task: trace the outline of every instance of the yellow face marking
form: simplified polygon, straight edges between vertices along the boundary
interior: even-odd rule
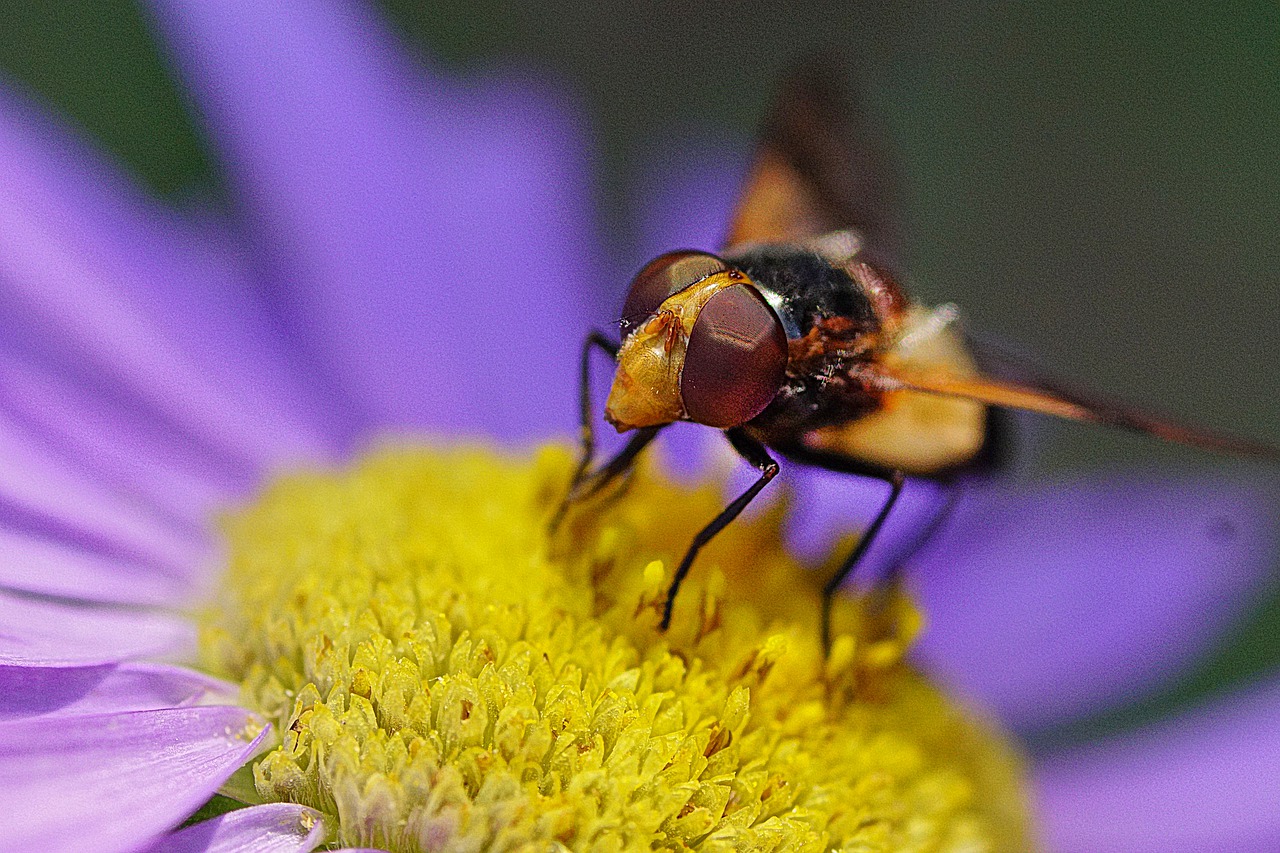
[[[716,273],[668,297],[654,314],[627,337],[619,351],[617,371],[606,403],[605,418],[621,432],[636,428],[667,424],[686,417],[680,393],[680,379],[689,336],[702,309],[715,293],[730,286],[750,282],[746,275],[736,270]]]

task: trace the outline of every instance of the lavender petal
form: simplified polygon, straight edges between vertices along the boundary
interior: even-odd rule
[[[194,647],[194,628],[187,620],[157,612],[68,604],[25,598],[0,590],[0,666],[35,667],[82,667],[114,663],[134,658],[189,654]]]
[[[746,140],[729,140],[709,135],[702,138],[685,139],[664,147],[642,165],[636,196],[639,212],[637,266],[662,253],[681,248],[691,248],[714,252],[721,249],[747,172],[750,147]]]
[[[145,853],[308,853],[323,843],[325,836],[320,814],[306,807],[292,804],[274,803],[237,810],[189,827],[161,839],[146,849]]]
[[[972,494],[910,572],[930,623],[919,652],[929,667],[962,691],[993,707],[1008,723],[1025,730],[1041,728],[1139,696],[1161,684],[1207,648],[1248,605],[1268,577],[1275,546],[1274,508],[1259,490],[1214,480],[1162,481],[1114,478]]]
[[[1047,758],[1035,768],[1035,786],[1045,834],[1051,848],[1062,853],[1161,853],[1165,851],[1256,851],[1280,849],[1280,682],[1274,681],[1134,733]]]
[[[0,811],[0,836],[14,850],[69,851],[124,851],[148,843],[203,804],[231,774],[254,753],[266,730],[251,738],[244,735],[255,723],[249,712],[233,707],[201,707],[61,718],[54,723],[41,719],[0,722],[0,790],[6,791],[6,807]]]
[[[797,465],[785,469],[786,482],[797,494],[792,515],[788,523],[788,541],[800,555],[811,561],[825,557],[841,537],[847,537],[866,528],[889,498],[890,486],[885,481]],[[905,560],[913,566],[912,555],[928,541],[921,539],[934,521],[949,522],[944,513],[953,493],[952,487],[914,478],[908,480],[873,545],[857,567],[855,580],[865,583],[877,581],[891,568]]]
[[[128,559],[179,578],[187,567],[200,564],[210,548],[207,537],[177,526],[140,507],[126,496],[113,492],[87,472],[75,470],[68,460],[41,443],[38,437],[25,433],[10,420],[0,417],[0,457],[6,461],[0,468],[0,525],[45,535],[79,544],[96,543],[92,549]]]
[[[86,383],[72,381],[55,370],[26,361],[0,356],[0,409],[6,422],[70,467],[125,498],[132,505],[180,529],[203,531],[213,510],[243,488],[244,481],[201,457],[174,430],[156,429],[154,420],[136,405],[117,400]]]
[[[493,76],[454,83],[412,62],[364,5],[319,0],[284,5],[154,0],[160,25],[229,168],[242,211],[262,236],[260,264],[294,331],[322,364],[334,366],[336,386],[352,395],[368,424],[486,433],[510,439],[571,428],[577,344],[585,331],[583,295],[592,290],[594,241],[581,133],[557,93],[531,81]]]
[[[139,434],[158,428],[181,438],[206,466],[247,480],[280,459],[313,458],[328,445],[313,404],[297,398],[298,374],[291,370],[266,314],[256,302],[251,280],[236,247],[213,227],[158,208],[82,142],[0,86],[0,161],[5,162],[5,180],[0,183],[0,246],[0,294],[19,322],[8,323],[0,340],[0,354],[55,371],[69,387],[108,392],[135,409]]]
[[[187,669],[151,663],[127,663],[92,667],[46,668],[0,666],[0,721],[23,718],[87,715],[179,707],[197,704],[224,704],[235,699],[237,692],[236,686]]]
[[[58,541],[45,536],[0,527],[0,587],[40,595],[94,602],[157,606],[183,604],[189,599],[195,588],[185,575],[188,570],[147,564],[118,555],[114,556],[95,552],[85,540],[76,541],[75,534],[68,531],[69,541]]]

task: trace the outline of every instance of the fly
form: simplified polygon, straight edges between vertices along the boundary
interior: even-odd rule
[[[703,528],[690,545],[669,586],[660,627],[669,628],[676,596],[700,549],[738,516],[780,470],[770,451],[795,462],[882,480],[888,487],[887,497],[860,539],[822,590],[821,639],[829,646],[833,597],[864,556],[892,511],[908,476],[944,482],[997,464],[1000,410],[1021,410],[1130,429],[1213,451],[1280,459],[1278,448],[1173,423],[1134,408],[1102,401],[1044,381],[1018,382],[986,374],[956,324],[955,306],[928,309],[912,301],[897,282],[898,228],[891,214],[889,172],[866,127],[837,85],[829,63],[817,58],[786,79],[763,123],[761,139],[724,246],[718,253],[679,249],[646,263],[633,279],[623,304],[619,343],[595,331],[584,342],[581,364],[581,455],[567,496],[552,522],[554,528],[569,504],[599,491],[625,473],[662,428],[683,419],[721,430],[737,453],[760,472],[758,479]],[[624,447],[598,470],[590,471],[595,449],[588,366],[592,349],[604,350],[617,362],[603,417],[620,432],[634,432]]]

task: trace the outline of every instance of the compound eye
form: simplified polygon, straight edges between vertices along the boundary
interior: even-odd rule
[[[775,397],[783,385],[788,356],[787,338],[781,321],[755,288],[745,283],[728,287],[714,294],[700,312],[688,340],[680,387],[686,414],[695,422],[723,429],[740,425],[758,415]]]
[[[709,276],[730,269],[723,260],[712,254],[693,250],[680,250],[664,254],[646,264],[634,278],[624,303],[621,324],[621,334],[624,339],[641,323],[657,310],[668,297]]]

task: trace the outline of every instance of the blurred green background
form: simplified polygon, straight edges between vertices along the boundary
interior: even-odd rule
[[[717,136],[747,144],[772,82],[794,57],[823,45],[848,56],[865,104],[879,116],[901,166],[911,281],[922,301],[957,301],[970,327],[991,332],[1073,381],[1198,422],[1280,444],[1280,12],[1276,4],[1072,4],[1070,11],[1022,4],[888,2],[862,5],[791,2],[652,3],[640,15],[627,1],[521,3],[514,0],[385,0],[387,14],[409,43],[460,68],[496,61],[524,64],[560,83],[588,108],[597,148],[599,204],[617,245],[626,245],[635,223],[629,214],[645,152],[670,137]],[[0,34],[1,72],[93,136],[156,193],[172,200],[221,197],[217,167],[138,6],[130,0],[8,4]],[[1192,473],[1207,470],[1277,487],[1275,468],[1220,460],[1139,437],[1067,425],[1048,425],[1033,473],[1048,474],[1121,466]],[[1214,655],[1164,694],[1057,736],[1069,739],[1126,726],[1268,670],[1280,663],[1280,603],[1272,599]]]

